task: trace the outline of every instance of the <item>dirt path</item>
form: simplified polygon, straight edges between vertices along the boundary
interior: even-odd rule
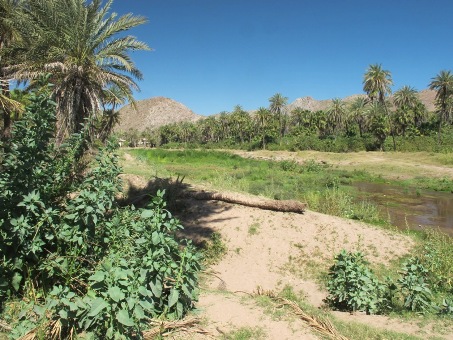
[[[215,231],[221,234],[228,248],[228,252],[221,262],[211,268],[215,275],[208,276],[197,306],[202,317],[206,320],[206,327],[215,337],[244,327],[261,331],[262,339],[314,339],[318,336],[299,320],[273,317],[243,292],[252,293],[259,285],[265,289],[280,291],[286,286],[292,287],[295,292],[302,292],[311,305],[321,307],[327,292],[311,279],[313,271],[325,271],[332,263],[332,257],[342,249],[364,252],[370,262],[386,264],[393,259],[407,253],[413,245],[410,239],[394,233],[353,221],[308,211],[302,215],[298,214],[273,212],[213,201],[205,202],[191,200],[186,202],[189,208],[181,217],[188,236],[198,238]],[[348,322],[352,321],[399,332],[426,337],[434,334],[429,326],[421,327],[413,323],[407,323],[381,316],[353,315],[335,312],[336,317]],[[453,339],[453,335],[449,336],[441,335],[446,339]]]

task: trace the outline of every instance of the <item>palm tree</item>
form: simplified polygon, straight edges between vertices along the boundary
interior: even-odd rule
[[[53,74],[51,80],[54,84],[53,95],[57,105],[58,130],[57,138],[60,142],[67,133],[79,130],[84,119],[96,114],[102,105],[104,98],[103,94],[105,89],[112,85],[116,86],[127,100],[133,101],[132,90],[139,89],[134,79],[141,79],[142,75],[130,58],[127,52],[137,50],[149,50],[148,46],[134,37],[122,33],[147,21],[144,17],[127,14],[118,18],[115,13],[109,13],[112,0],[101,6],[103,0],[94,0],[89,4],[84,0],[32,0],[25,9],[29,25],[23,26],[32,37],[32,43],[24,54],[18,57],[18,61],[11,69],[14,78],[23,81],[33,81],[44,72]]]
[[[21,111],[24,107],[19,103],[11,99],[9,91],[9,80],[5,71],[5,69],[9,63],[7,56],[5,52],[15,40],[20,40],[20,35],[17,28],[17,24],[20,18],[20,11],[23,1],[19,0],[0,0],[0,111],[2,112],[3,120],[3,124],[2,139],[6,139],[10,137],[11,121],[11,115],[13,111]]]
[[[266,140],[270,137],[272,128],[272,117],[271,111],[263,107],[260,107],[255,114],[255,118],[257,122],[258,130],[261,138],[261,142],[263,150],[267,149],[266,148]]]
[[[346,110],[345,103],[339,98],[334,98],[336,99],[332,99],[332,102],[331,106],[327,111],[327,121],[333,134],[334,134],[343,127],[343,126],[345,119]]]
[[[450,109],[449,104],[453,91],[453,76],[450,71],[442,70],[437,76],[433,78],[429,85],[429,89],[437,91],[436,98],[436,103],[439,123],[438,128],[438,143],[441,144],[441,130],[442,124],[444,119],[448,119]]]
[[[286,126],[286,117],[285,106],[287,105],[288,99],[288,98],[279,93],[276,93],[275,95],[270,98],[269,99],[270,104],[269,108],[270,112],[274,114],[277,118],[279,122],[280,138],[280,144],[281,142],[285,132]]]
[[[359,128],[359,131],[360,137],[363,137],[363,132],[364,132],[367,121],[366,117],[367,103],[366,98],[362,97],[357,97],[351,104],[349,112],[349,119],[351,119],[356,122]]]
[[[411,109],[415,107],[419,100],[417,96],[417,91],[412,87],[406,85],[394,93],[393,97],[393,101],[394,105],[398,108],[402,108],[404,107],[409,108]]]
[[[396,145],[394,133],[393,128],[391,124],[391,118],[386,103],[386,96],[391,94],[391,87],[393,83],[390,71],[382,69],[382,66],[379,64],[374,64],[369,66],[364,76],[363,85],[363,90],[367,93],[369,100],[373,103],[376,101],[380,103],[384,109],[388,120],[392,137],[394,149],[396,152]]]

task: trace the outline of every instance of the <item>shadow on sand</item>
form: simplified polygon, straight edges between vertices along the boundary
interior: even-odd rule
[[[194,192],[195,190],[192,186],[183,182],[183,178],[160,178],[156,177],[147,181],[142,180],[136,181],[126,176],[123,180],[125,187],[123,198],[119,199],[119,204],[124,206],[133,204],[135,207],[142,208],[147,206],[158,191],[165,190],[164,198],[167,204],[166,209],[179,219],[184,228],[178,233],[178,237],[190,239],[197,245],[202,245],[205,241],[209,240],[215,231],[208,225],[207,220],[212,222],[212,218],[207,218],[213,215],[231,209],[231,205],[216,201],[198,200],[189,197],[188,192]]]

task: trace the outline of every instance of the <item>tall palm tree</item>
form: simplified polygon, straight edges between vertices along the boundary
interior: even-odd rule
[[[436,98],[436,103],[439,123],[438,128],[438,143],[441,144],[441,129],[444,119],[448,119],[450,109],[449,105],[453,92],[453,75],[450,71],[442,70],[437,76],[433,78],[429,85],[429,89],[437,91]]]
[[[150,49],[146,44],[129,35],[123,35],[122,33],[147,21],[144,17],[127,14],[118,18],[115,13],[110,13],[112,0],[102,6],[102,0],[94,0],[88,4],[86,0],[32,0],[25,9],[29,25],[23,26],[33,38],[30,46],[22,56],[18,56],[18,61],[11,69],[13,76],[19,80],[32,82],[44,72],[53,74],[51,79],[54,84],[53,93],[57,106],[58,131],[56,136],[60,142],[66,134],[80,129],[80,124],[87,118],[97,113],[102,105],[104,89],[112,85],[116,86],[129,101],[133,101],[132,90],[139,89],[134,79],[141,79],[142,75],[128,55],[129,51]]]
[[[275,95],[270,98],[269,99],[270,104],[269,108],[270,112],[274,114],[277,118],[279,122],[280,138],[280,142],[281,142],[285,132],[286,126],[286,113],[285,108],[287,104],[288,100],[288,98],[279,93],[276,93]]]
[[[327,121],[333,134],[337,134],[335,133],[342,128],[345,120],[346,111],[346,107],[344,102],[339,98],[333,98],[332,101],[331,105],[327,111]]]
[[[21,111],[23,108],[21,104],[11,99],[9,91],[9,79],[6,74],[5,69],[9,63],[7,56],[5,52],[15,40],[20,40],[20,36],[17,24],[20,18],[20,14],[21,6],[24,1],[20,0],[0,0],[0,111],[2,112],[3,120],[3,124],[2,139],[6,139],[10,137],[11,121],[11,115],[13,111]]]
[[[272,113],[267,109],[263,107],[260,107],[255,114],[255,119],[257,122],[258,130],[261,138],[261,142],[263,150],[267,149],[266,148],[266,140],[270,137],[272,128]]]
[[[379,64],[374,64],[369,66],[364,76],[363,85],[363,89],[367,94],[369,99],[372,103],[376,101],[382,105],[387,116],[393,141],[394,151],[396,151],[396,145],[394,133],[393,128],[391,122],[391,118],[386,103],[386,96],[392,93],[391,88],[393,83],[390,71],[382,69],[382,66]]]
[[[367,114],[366,116],[367,108],[367,103],[366,98],[362,97],[357,97],[351,104],[349,110],[349,119],[352,120],[358,124],[360,137],[363,137],[363,133],[365,129],[367,121]]]
[[[404,107],[412,109],[417,104],[419,100],[417,96],[417,92],[414,87],[408,86],[404,86],[395,92],[393,96],[393,101],[394,105],[398,108],[402,108]]]

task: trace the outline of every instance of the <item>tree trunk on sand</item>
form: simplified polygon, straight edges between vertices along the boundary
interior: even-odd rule
[[[303,214],[308,204],[293,200],[274,200],[257,197],[254,197],[233,193],[209,192],[207,191],[187,191],[183,195],[199,200],[215,200],[257,208],[281,212],[291,212]]]

